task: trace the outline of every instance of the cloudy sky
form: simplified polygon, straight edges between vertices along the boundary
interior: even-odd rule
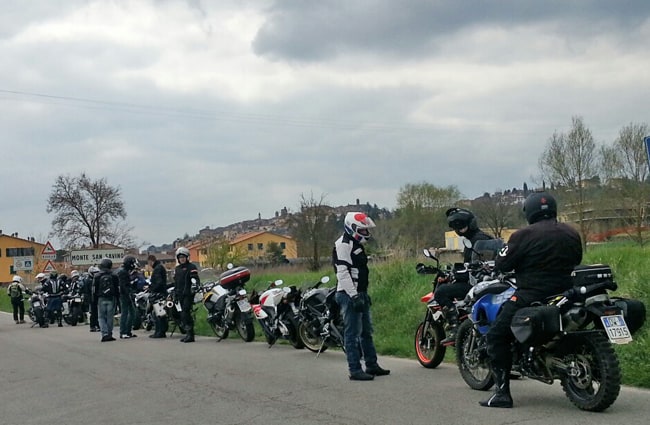
[[[466,197],[534,183],[539,157],[553,132],[568,132],[572,116],[581,116],[598,143],[612,143],[622,127],[630,123],[650,123],[650,1],[504,0],[500,1],[348,0],[323,1],[171,0],[108,1],[98,0],[3,0],[0,4],[0,145],[1,149],[0,230],[46,239],[53,216],[46,214],[46,202],[56,176],[86,173],[93,179],[106,178],[110,185],[120,186],[129,218],[138,240],[159,245],[207,226],[216,227],[258,217],[271,217],[283,207],[298,210],[301,194],[324,198],[331,205],[369,202],[394,209],[398,190],[408,183],[428,182],[439,186],[456,185]]]

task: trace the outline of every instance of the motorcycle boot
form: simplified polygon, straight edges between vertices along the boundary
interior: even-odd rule
[[[186,330],[186,335],[183,339],[179,340],[184,343],[188,343],[195,342],[194,333],[194,332],[193,328],[189,328],[191,329]]]
[[[494,394],[486,400],[478,402],[482,407],[513,408],[513,401],[511,396],[509,383],[510,379],[510,371],[502,368],[493,367],[493,373],[496,388]]]
[[[449,346],[455,344],[456,336],[459,325],[458,313],[455,307],[449,308],[444,306],[443,312],[448,323],[447,336],[440,342],[444,346]]]
[[[363,371],[359,371],[359,372],[350,373],[349,378],[350,380],[361,381],[368,381],[373,380],[375,376],[371,374],[367,373]]]

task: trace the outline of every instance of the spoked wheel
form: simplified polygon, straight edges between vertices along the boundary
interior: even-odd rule
[[[466,383],[473,389],[485,391],[491,388],[494,384],[494,380],[489,367],[487,353],[484,346],[485,337],[479,335],[475,331],[471,320],[466,320],[462,322],[457,331],[456,348],[456,354],[457,362],[461,376]]]
[[[226,326],[219,325],[212,321],[209,321],[209,324],[214,333],[218,338],[219,341],[227,338],[229,334],[229,330]]]
[[[561,380],[563,390],[572,403],[580,409],[588,411],[603,411],[615,401],[620,391],[621,372],[617,356],[608,339],[601,333],[591,333],[582,335],[576,335],[573,341],[572,352],[565,355],[560,359],[560,363],[565,365],[566,369]]]
[[[310,330],[308,324],[305,322],[301,322],[298,328],[298,337],[303,343],[305,347],[309,350],[313,352],[323,352],[329,347],[323,343],[323,339],[320,335],[314,336]]]
[[[248,321],[244,320],[241,316],[235,316],[235,325],[238,332],[243,341],[247,342],[251,342],[255,337],[255,332],[253,323],[249,319]]]
[[[443,330],[439,323],[423,321],[419,325],[416,331],[414,343],[417,356],[419,363],[426,368],[435,368],[441,363],[444,358],[446,351],[446,347],[440,344],[445,335]]]

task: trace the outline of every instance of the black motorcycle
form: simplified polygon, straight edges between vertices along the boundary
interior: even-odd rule
[[[327,283],[330,280],[328,276],[324,276],[314,285],[310,286],[303,291],[299,306],[299,313],[300,323],[298,329],[298,334],[304,345],[309,350],[319,354],[325,351],[329,346],[344,348],[344,339],[343,334],[344,326],[343,319],[340,313],[340,309],[334,298],[336,291],[336,287],[328,288],[320,288],[321,284]]]
[[[42,328],[48,327],[45,314],[45,305],[44,296],[40,286],[33,291],[26,291],[26,294],[30,297],[28,298],[29,304],[28,314],[33,323],[32,326],[33,327],[37,325]]]
[[[62,295],[63,308],[62,313],[63,322],[71,326],[75,326],[79,323],[84,322],[84,315],[83,311],[84,295],[78,289],[72,293]]]

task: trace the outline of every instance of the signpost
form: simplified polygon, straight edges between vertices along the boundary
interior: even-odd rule
[[[56,258],[56,251],[53,247],[51,243],[48,241],[44,247],[41,253],[41,258],[44,260],[55,260]]]
[[[87,266],[98,264],[105,258],[111,259],[115,263],[121,263],[125,253],[124,249],[97,249],[95,250],[72,250],[70,256],[70,263],[75,266],[82,265],[89,265]]]
[[[20,257],[13,257],[13,267],[15,271],[29,271],[33,270],[34,264],[34,256],[22,256]]]
[[[56,270],[53,264],[50,260],[48,260],[43,270],[43,273],[48,273]]]
[[[646,136],[644,139],[644,143],[648,159],[649,169],[650,167],[650,136]]]

